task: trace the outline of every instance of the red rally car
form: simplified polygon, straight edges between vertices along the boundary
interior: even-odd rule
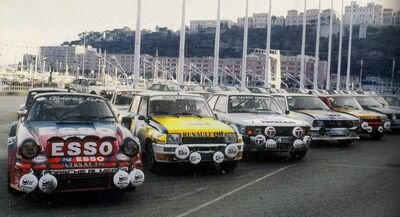
[[[143,183],[144,175],[141,170],[142,166],[140,144],[138,139],[132,135],[130,131],[118,123],[110,107],[104,98],[98,96],[74,93],[47,93],[35,95],[33,103],[22,120],[13,123],[10,128],[8,143],[8,186],[10,190],[28,193],[39,191],[47,193],[58,192],[112,189],[123,189],[132,188]]]

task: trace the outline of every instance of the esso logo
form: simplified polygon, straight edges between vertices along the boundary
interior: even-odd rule
[[[56,157],[71,156],[79,156],[83,155],[88,156],[101,155],[105,156],[110,155],[113,151],[113,146],[111,142],[107,141],[103,141],[99,146],[96,142],[87,142],[83,144],[82,144],[78,142],[68,142],[70,143],[66,144],[63,142],[57,142],[51,143],[51,155]],[[91,159],[87,160],[90,161]]]

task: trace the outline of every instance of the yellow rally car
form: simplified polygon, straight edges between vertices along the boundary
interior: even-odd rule
[[[141,142],[143,151],[146,155],[151,171],[156,172],[160,170],[160,167],[168,163],[185,163],[198,164],[201,162],[218,163],[224,171],[231,171],[237,166],[237,161],[242,158],[243,146],[242,137],[235,132],[231,127],[215,119],[208,104],[204,98],[200,95],[163,92],[143,92],[134,96],[132,103],[129,109],[129,115],[122,118],[123,125],[129,129],[138,137]]]

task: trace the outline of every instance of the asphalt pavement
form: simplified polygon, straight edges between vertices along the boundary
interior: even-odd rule
[[[400,135],[391,134],[378,141],[363,139],[354,143],[349,147],[340,147],[332,143],[311,148],[303,161],[289,161],[285,156],[271,157],[263,159],[247,159],[241,162],[233,173],[224,173],[211,167],[201,166],[194,168],[169,167],[162,174],[154,175],[145,167],[144,171],[146,176],[145,183],[134,191],[124,192],[113,191],[103,192],[88,192],[47,195],[30,195],[9,193],[7,189],[7,150],[6,143],[9,124],[16,119],[16,110],[25,98],[20,96],[0,96],[0,136],[2,147],[0,151],[0,208],[0,216],[168,216],[324,216],[360,216],[395,217],[400,216]]]

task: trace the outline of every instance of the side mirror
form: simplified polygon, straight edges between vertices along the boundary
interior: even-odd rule
[[[131,115],[127,115],[129,116],[122,117],[121,124],[128,129],[132,128],[131,127],[131,122],[133,118],[133,116]]]
[[[141,115],[139,115],[135,117],[137,118],[135,119],[142,121],[146,120],[145,116]]]
[[[290,112],[291,111],[287,110],[285,112],[286,115],[290,114]]]

